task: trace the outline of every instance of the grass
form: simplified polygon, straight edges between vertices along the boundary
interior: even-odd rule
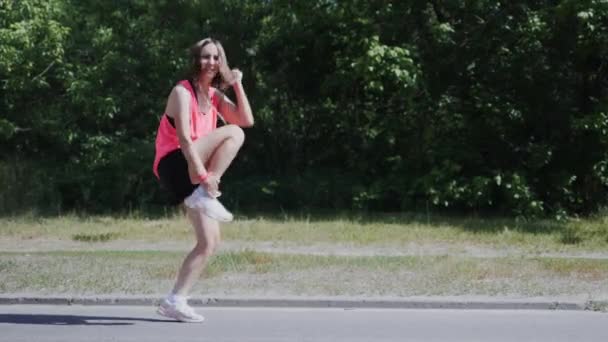
[[[337,295],[354,296],[480,295],[503,296],[556,296],[583,295],[595,299],[608,298],[608,216],[559,222],[548,220],[526,221],[501,218],[454,217],[396,214],[368,216],[277,216],[240,217],[233,223],[222,225],[222,239],[238,247],[224,251],[213,257],[204,274],[205,281],[197,283],[194,294],[252,296],[306,295],[317,296]],[[0,218],[0,244],[16,252],[0,251],[0,293],[70,294],[75,295],[117,294],[164,294],[173,284],[175,274],[194,236],[185,217],[176,214],[154,219],[135,216],[120,217],[67,215],[59,217],[20,216]],[[335,246],[354,252],[346,256],[311,253]],[[177,251],[129,250],[137,242],[147,250],[170,245]],[[471,249],[500,252],[514,250],[518,253],[459,253]],[[422,251],[393,257],[387,250],[399,251],[407,250]],[[356,254],[363,246],[384,256]],[[77,251],[66,251],[67,246],[83,244],[87,247]],[[556,254],[560,258],[539,257],[539,253]],[[603,257],[597,259],[583,258],[597,252]],[[49,244],[59,246],[59,250],[45,249]],[[260,252],[260,246],[271,246],[266,252]],[[571,258],[568,253],[579,253],[580,258]],[[425,252],[434,248],[436,253]]]
[[[436,216],[430,217],[404,214],[361,217],[353,216],[322,217],[316,218],[308,216],[296,217],[241,217],[233,223],[223,225],[222,230],[223,239],[235,241],[270,241],[276,243],[291,243],[301,245],[325,243],[361,246],[402,246],[410,244],[446,244],[464,246],[482,246],[488,248],[518,248],[534,252],[575,251],[599,252],[608,250],[608,216],[559,222],[550,220],[524,221],[500,218],[489,219],[469,217],[460,218]],[[0,238],[21,240],[26,239],[54,239],[90,242],[101,242],[120,239],[157,242],[168,241],[189,241],[193,238],[190,226],[184,216],[175,214],[161,219],[149,219],[138,217],[119,217],[99,216],[83,217],[75,215],[48,218],[34,217],[0,218]]]
[[[583,295],[596,299],[606,299],[608,295],[608,260],[532,258],[497,258],[489,259],[451,256],[401,257],[350,257],[295,255],[283,255],[244,250],[237,252],[221,253],[214,257],[203,276],[205,280],[197,284],[193,294],[222,295],[308,295],[361,296],[476,295],[529,296]],[[87,252],[0,253],[0,293],[26,293],[86,295],[93,294],[163,294],[172,284],[177,268],[183,257],[183,253],[146,251],[126,252],[93,251]]]

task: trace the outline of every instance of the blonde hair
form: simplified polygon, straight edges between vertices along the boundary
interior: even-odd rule
[[[230,68],[223,48],[221,44],[218,40],[211,38],[205,38],[192,45],[190,49],[191,64],[190,77],[195,83],[197,82],[201,71],[200,56],[202,49],[209,44],[214,44],[218,50],[219,60],[219,72],[212,81],[212,86],[222,89],[227,89],[234,76]]]

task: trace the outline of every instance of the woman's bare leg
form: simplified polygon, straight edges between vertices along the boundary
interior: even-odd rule
[[[213,131],[209,134],[199,139],[194,142],[194,147],[196,151],[200,155],[208,170],[214,174],[220,179],[235,157],[244,142],[244,133],[242,129],[235,125],[228,125],[219,128]]]
[[[220,229],[219,222],[208,217],[195,209],[187,208],[187,215],[193,226],[197,241],[196,245],[184,260],[178,274],[176,282],[173,289],[172,294],[179,296],[187,296],[191,289],[194,283],[199,277],[207,263],[209,258],[213,253],[217,247],[220,241]]]
[[[177,277],[172,293],[179,296],[186,296],[204,268],[209,258],[213,253],[220,241],[220,233],[219,222],[206,216],[198,210],[186,207],[187,215],[194,228],[197,244],[187,256],[183,262]],[[195,149],[201,156],[209,171],[213,173],[219,178],[223,175],[244,142],[244,134],[241,128],[235,125],[228,125],[219,128],[204,137],[198,139],[194,144]]]

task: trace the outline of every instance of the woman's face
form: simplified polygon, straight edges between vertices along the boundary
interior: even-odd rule
[[[199,59],[201,68],[201,77],[210,80],[212,80],[218,72],[220,60],[219,59],[219,52],[215,44],[211,43],[205,45],[201,50]]]

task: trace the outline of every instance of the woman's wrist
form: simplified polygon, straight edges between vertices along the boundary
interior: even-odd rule
[[[212,172],[209,172],[205,171],[204,173],[200,174],[199,175],[199,179],[201,183],[203,183],[207,181],[208,179],[212,174]]]

